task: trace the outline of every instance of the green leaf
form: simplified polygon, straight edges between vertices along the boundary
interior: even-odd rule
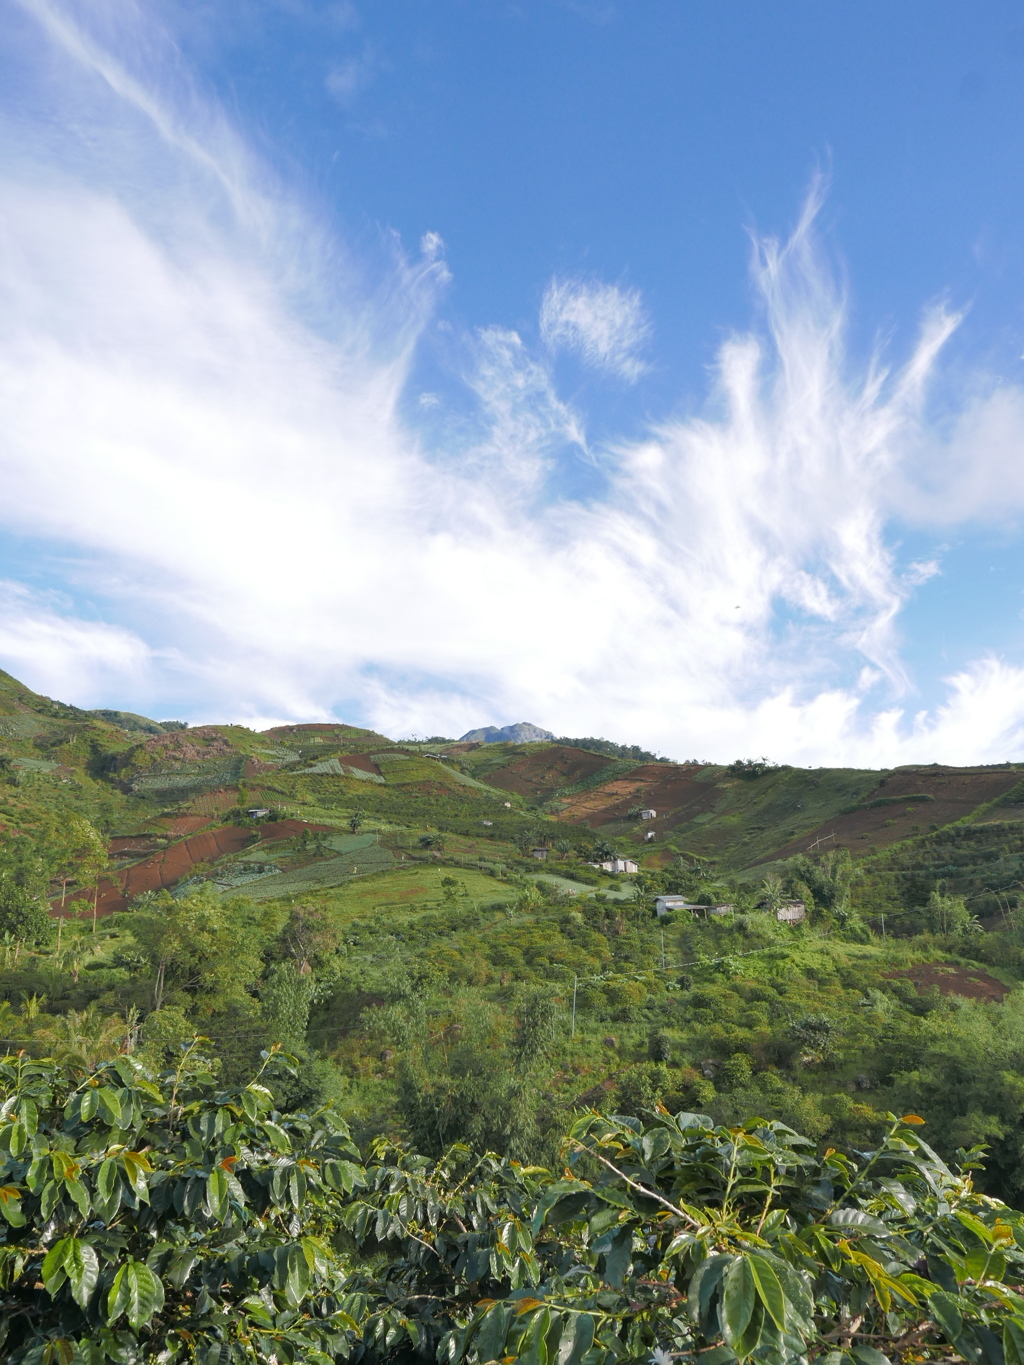
[[[482,1363],[498,1359],[504,1355],[504,1345],[512,1315],[512,1309],[505,1304],[497,1303],[488,1308],[481,1321],[475,1340],[478,1357]]]
[[[38,1129],[38,1109],[36,1104],[31,1098],[23,1097],[19,1105],[19,1119],[23,1127],[24,1133],[29,1137],[34,1136]]]
[[[215,1166],[206,1180],[205,1197],[205,1209],[209,1217],[223,1223],[229,1210],[229,1186],[227,1173],[221,1166]]]
[[[187,1280],[198,1258],[195,1252],[188,1248],[180,1248],[173,1253],[166,1268],[166,1277],[175,1289],[181,1289]]]
[[[991,1246],[995,1239],[992,1230],[987,1227],[977,1218],[962,1210],[956,1210],[954,1216],[961,1225],[972,1232],[987,1246]]]
[[[149,1203],[149,1195],[146,1175],[151,1172],[152,1168],[147,1158],[140,1152],[126,1151],[121,1154],[121,1161],[129,1183],[139,1199],[145,1203]]]
[[[725,1274],[720,1311],[722,1329],[727,1343],[739,1352],[736,1344],[743,1336],[751,1320],[756,1301],[753,1273],[747,1256],[738,1256]]]
[[[763,1307],[760,1302],[756,1302],[749,1321],[743,1333],[730,1343],[734,1352],[741,1359],[751,1355],[760,1342],[765,1322],[765,1316]]]
[[[618,1230],[612,1239],[611,1245],[605,1256],[604,1280],[615,1288],[621,1287],[632,1257],[632,1227],[626,1224]]]
[[[76,1205],[83,1219],[88,1218],[91,1208],[91,1204],[87,1188],[81,1180],[71,1180],[66,1183],[65,1189]]]
[[[0,1213],[10,1226],[19,1227],[25,1225],[26,1219],[21,1207],[21,1191],[14,1185],[0,1186]]]
[[[266,1119],[261,1125],[270,1140],[270,1145],[277,1151],[281,1153],[290,1153],[292,1146],[288,1134],[277,1124]]]
[[[49,1251],[42,1262],[41,1275],[45,1289],[50,1296],[54,1297],[67,1278],[67,1273],[64,1266],[64,1257],[67,1239],[60,1239]]]
[[[1017,1318],[1010,1318],[1004,1323],[1003,1336],[1003,1346],[1006,1365],[1024,1365],[1024,1321]]]
[[[108,1296],[107,1321],[110,1326],[123,1314],[127,1316],[129,1324],[134,1331],[150,1321],[153,1316],[163,1308],[164,1293],[161,1281],[145,1264],[130,1260],[118,1270]]]
[[[560,1338],[557,1357],[557,1365],[579,1365],[584,1356],[593,1344],[595,1330],[594,1317],[588,1313],[579,1313],[571,1316],[567,1321]]]
[[[112,1127],[120,1127],[122,1118],[122,1113],[120,1100],[116,1091],[109,1087],[103,1087],[98,1092],[98,1098],[99,1108],[105,1121]]]
[[[72,1295],[79,1307],[85,1310],[96,1286],[99,1274],[99,1264],[95,1249],[87,1242],[73,1238],[67,1238],[64,1259],[64,1269],[70,1282]]]
[[[43,1365],[72,1365],[76,1351],[75,1343],[68,1339],[62,1337],[49,1340],[41,1353]]]
[[[883,1353],[872,1347],[858,1343],[852,1349],[852,1355],[860,1365],[891,1365],[889,1358]]]
[[[963,1321],[957,1298],[950,1293],[940,1290],[931,1295],[929,1302],[929,1314],[950,1343],[954,1343],[959,1337],[963,1329]]]
[[[848,1233],[853,1232],[871,1233],[875,1235],[889,1235],[891,1230],[884,1222],[858,1209],[839,1209],[829,1215],[828,1220],[830,1226],[841,1228]]]
[[[547,1211],[546,1223],[554,1226],[561,1223],[579,1218],[591,1203],[591,1195],[589,1189],[573,1194],[564,1195],[556,1200]]]
[[[50,1180],[44,1184],[40,1195],[40,1214],[44,1221],[49,1219],[59,1201],[60,1189],[55,1181]]]
[[[297,1164],[292,1166],[289,1178],[289,1194],[292,1205],[297,1210],[301,1207],[305,1199],[307,1184],[304,1171]]]
[[[546,1338],[548,1328],[550,1324],[550,1311],[543,1307],[533,1313],[527,1329],[519,1343],[517,1365],[547,1365],[548,1357]]]
[[[94,1208],[101,1221],[108,1224],[113,1220],[121,1203],[122,1189],[119,1163],[113,1158],[107,1158],[100,1164],[95,1181]]]
[[[723,1275],[734,1258],[723,1253],[711,1257],[700,1265],[691,1280],[688,1293],[688,1305],[691,1316],[701,1323],[705,1323],[711,1299]]]
[[[786,1304],[784,1292],[773,1267],[765,1257],[751,1253],[748,1259],[756,1291],[767,1312],[779,1330],[784,1332],[786,1325]]]
[[[309,1266],[303,1248],[299,1245],[293,1245],[287,1249],[287,1274],[285,1282],[285,1295],[291,1307],[298,1307],[306,1296],[311,1279]]]

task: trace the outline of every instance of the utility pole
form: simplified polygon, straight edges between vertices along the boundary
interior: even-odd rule
[[[881,916],[881,921],[883,937],[884,941],[886,937],[885,924],[885,918],[884,913]]]
[[[664,931],[662,928],[660,932],[661,938],[662,971],[666,970],[665,944],[664,943]]]
[[[573,1040],[575,1036],[576,1002],[578,975],[574,974],[574,984],[572,1010],[572,1027],[571,1036]]]

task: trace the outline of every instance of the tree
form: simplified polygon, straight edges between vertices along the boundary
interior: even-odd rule
[[[364,812],[361,810],[355,810],[351,816],[349,822],[350,830],[352,834],[357,834],[364,820]]]
[[[782,879],[776,874],[770,873],[763,878],[761,885],[762,896],[760,904],[771,913],[776,912],[783,903],[784,897],[783,884]]]
[[[930,895],[925,913],[929,929],[934,933],[953,935],[959,935],[969,932],[972,918],[963,897],[943,895],[934,890]]]
[[[772,762],[765,755],[758,759],[737,759],[727,768],[730,774],[745,780],[755,780],[769,773],[778,769],[779,765]]]
[[[340,934],[321,907],[300,905],[291,907],[288,919],[279,937],[276,953],[285,953],[293,958],[299,971],[303,973],[325,969],[340,940]]]
[[[48,942],[51,936],[53,927],[45,901],[40,897],[33,897],[26,888],[8,880],[0,880],[0,934],[10,934],[21,944],[36,945]]]
[[[839,848],[831,850],[817,858],[799,855],[790,861],[789,868],[791,875],[800,879],[810,888],[815,904],[833,916],[838,923],[845,924],[850,918],[850,890],[853,873],[853,863],[848,849]]]
[[[271,923],[246,897],[223,898],[209,882],[190,895],[176,900],[166,893],[158,897],[151,908],[133,914],[129,928],[154,972],[153,1008],[160,1009],[169,992],[182,992],[200,1013],[208,1015],[232,1003],[251,1003],[250,991],[262,972],[261,950],[270,935]]]
[[[76,880],[88,880],[93,876],[92,868],[103,870],[107,864],[107,844],[100,832],[82,815],[70,814],[63,817],[47,841],[46,858],[49,874],[61,883],[61,910],[65,908],[68,884]]]
[[[6,833],[0,847],[0,934],[9,934],[20,944],[34,945],[48,941],[52,927],[45,897],[48,884],[47,868],[38,841],[24,833]]]

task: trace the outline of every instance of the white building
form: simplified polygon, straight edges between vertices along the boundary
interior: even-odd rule
[[[679,895],[662,895],[655,898],[655,914],[660,917],[671,911],[682,909],[686,909],[691,911],[704,908],[689,902],[685,896]]]
[[[639,865],[631,859],[621,859],[617,858],[595,863],[589,863],[588,865],[602,870],[609,873],[618,873],[635,874],[639,872]]]
[[[710,916],[724,916],[734,912],[734,905],[730,903],[723,903],[711,905],[706,905],[688,901],[686,897],[681,895],[664,895],[655,898],[655,913],[659,918],[670,911],[681,910],[688,910],[694,918],[706,918]]]
[[[797,923],[806,920],[807,916],[806,905],[802,900],[790,900],[782,903],[776,910],[777,921],[789,923]]]
[[[652,808],[645,808],[640,811],[640,820],[654,820],[657,816],[657,811]]]

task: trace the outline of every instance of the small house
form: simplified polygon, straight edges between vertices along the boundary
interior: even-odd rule
[[[271,813],[270,808],[259,807],[247,808],[246,815],[252,819],[266,819]]]
[[[545,847],[536,847],[531,850],[532,855],[535,859],[543,861],[547,859],[549,850]]]
[[[656,833],[653,831],[647,831],[644,837],[646,842],[653,842],[656,838]]]
[[[639,865],[631,859],[614,858],[598,862],[592,862],[587,865],[609,873],[618,873],[635,874],[639,872]]]
[[[778,921],[786,923],[796,923],[805,921],[807,917],[806,904],[801,900],[790,900],[782,903],[776,910],[776,917]]]
[[[640,811],[640,819],[646,821],[655,819],[657,816],[657,811],[652,808],[645,808]]]
[[[684,909],[692,911],[705,908],[688,901],[686,897],[681,895],[662,895],[655,898],[655,915],[660,918],[671,911]]]

